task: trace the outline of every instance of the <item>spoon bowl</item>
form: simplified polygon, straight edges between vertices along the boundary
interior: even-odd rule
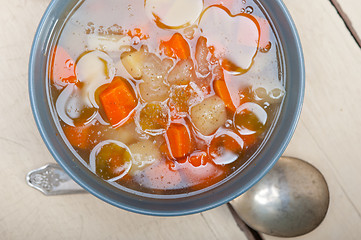
[[[329,190],[326,182],[322,174],[312,165],[304,161],[295,158],[287,157],[281,157],[277,163],[265,177],[244,194],[232,201],[232,205],[241,218],[251,227],[256,230],[265,234],[280,237],[294,237],[306,234],[318,227],[325,217],[329,206]]]

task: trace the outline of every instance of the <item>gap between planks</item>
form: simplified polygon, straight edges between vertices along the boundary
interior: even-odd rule
[[[349,32],[356,42],[361,49],[361,40],[355,29],[352,24],[352,22],[348,16],[343,10],[341,6],[337,0],[329,0],[331,4],[336,10],[339,16],[340,16]]]

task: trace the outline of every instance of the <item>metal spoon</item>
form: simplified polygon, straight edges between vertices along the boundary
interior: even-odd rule
[[[281,157],[277,163],[268,174],[249,190],[244,194],[231,202],[232,206],[246,224],[256,230],[263,233],[279,237],[294,237],[306,234],[318,227],[325,217],[329,206],[329,192],[327,184],[322,174],[314,167],[304,161],[295,158],[287,157]]]
[[[26,182],[32,187],[38,190],[44,194],[48,196],[53,195],[59,195],[81,193],[86,193],[87,191],[82,188],[68,176],[65,172],[60,166],[56,164],[50,163],[38,169],[36,169],[28,173],[26,177]]]
[[[281,237],[293,237],[305,234],[316,228],[323,220],[327,212],[329,204],[329,193],[327,184],[321,173],[313,166],[299,159],[287,157],[281,157],[278,162],[264,178],[243,195],[232,201],[228,204],[242,219],[249,226],[255,230],[270,235]],[[42,168],[29,172],[26,178],[28,184],[46,195],[54,195],[80,193],[87,192],[78,185],[56,164],[48,164]],[[250,239],[260,239],[257,235],[247,229],[247,225],[241,228],[248,234]]]

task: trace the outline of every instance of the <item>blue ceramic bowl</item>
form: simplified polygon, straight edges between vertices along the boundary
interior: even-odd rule
[[[161,216],[171,216],[191,214],[201,212],[224,204],[245,192],[265,175],[272,167],[283,153],[293,134],[299,118],[303,101],[305,80],[303,55],[299,38],[294,24],[287,10],[281,0],[260,1],[274,25],[283,48],[286,74],[286,95],[277,124],[268,140],[262,149],[255,157],[252,163],[242,170],[241,174],[236,174],[216,186],[202,191],[179,195],[163,196],[138,193],[127,189],[120,189],[103,181],[79,162],[58,133],[58,127],[54,120],[53,112],[48,103],[48,91],[46,81],[46,73],[47,57],[52,44],[56,24],[64,21],[74,4],[74,0],[53,0],[47,9],[40,23],[34,39],[29,66],[29,91],[32,109],[36,123],[43,139],[54,158],[67,173],[80,185],[89,192],[108,203],[123,209],[138,213]]]

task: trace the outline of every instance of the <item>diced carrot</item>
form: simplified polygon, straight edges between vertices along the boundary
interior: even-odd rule
[[[87,124],[89,125],[77,126],[73,127],[73,126],[66,125],[63,129],[65,135],[67,140],[69,141],[72,146],[81,149],[87,149],[90,145],[89,137],[90,133],[91,125]]]
[[[76,83],[77,79],[75,75],[75,62],[65,50],[65,49],[59,46],[55,46],[52,52],[52,59],[50,69],[51,67],[50,74],[50,78],[52,82],[57,84],[61,86],[64,86],[69,83]]]
[[[184,157],[190,153],[191,151],[192,146],[190,133],[187,126],[182,124],[176,123],[172,123],[169,127],[166,133],[166,140],[171,157],[176,158],[180,158]]]
[[[124,125],[131,117],[134,109],[137,105],[137,100],[134,92],[132,88],[126,81],[126,80],[116,76],[106,89],[99,95],[100,101],[104,109],[106,115],[109,121],[114,127],[118,127]]]
[[[170,40],[166,41],[161,41],[160,48],[162,51],[163,49],[164,54],[169,57],[177,57],[184,60],[190,57],[190,48],[188,43],[183,37],[180,33],[175,33],[171,38]]]
[[[209,157],[207,153],[203,151],[199,151],[201,152],[195,152],[190,155],[188,159],[188,160],[194,167],[198,167],[202,165],[204,165],[209,161]]]
[[[219,97],[223,100],[227,108],[228,109],[233,112],[237,109],[236,108],[233,102],[229,91],[225,81],[223,80],[218,80],[214,81],[214,90]]]

